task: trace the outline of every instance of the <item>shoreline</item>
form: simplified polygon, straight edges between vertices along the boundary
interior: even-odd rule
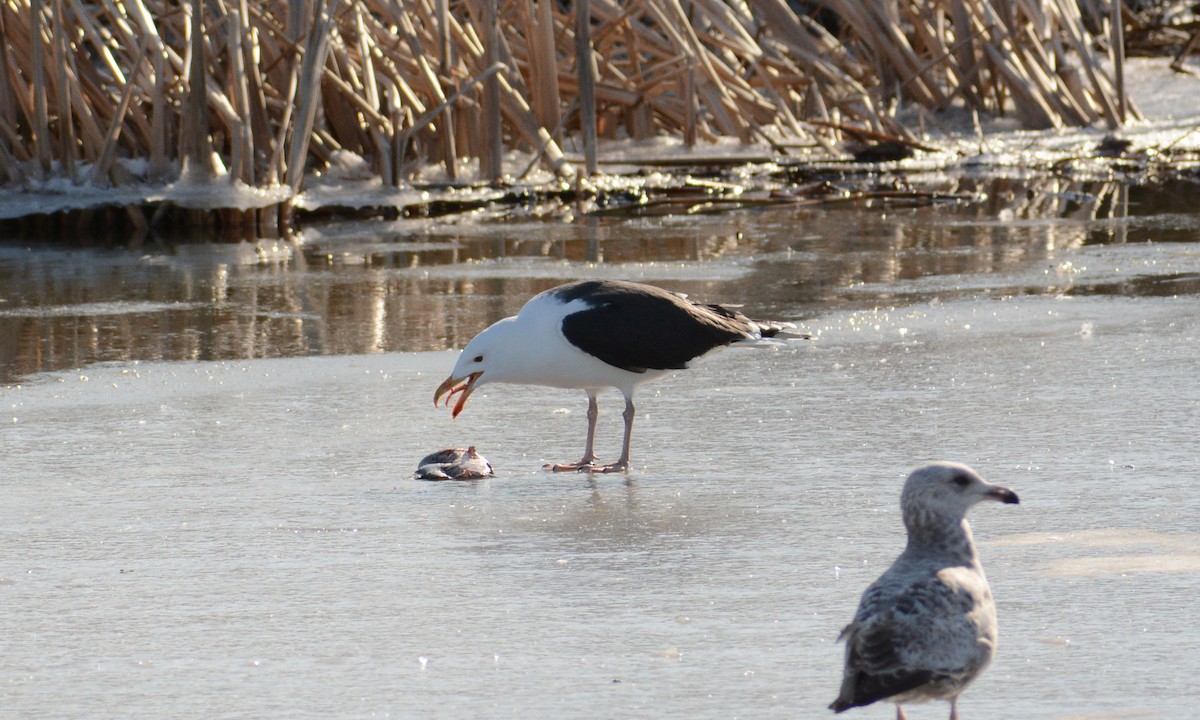
[[[569,180],[540,177],[525,181],[457,182],[435,175],[400,188],[385,187],[379,178],[347,173],[313,177],[307,190],[295,195],[283,187],[259,189],[225,181],[175,183],[162,186],[127,186],[104,191],[59,181],[45,184],[41,192],[13,192],[0,199],[0,234],[13,239],[30,236],[94,242],[117,237],[228,242],[292,237],[312,223],[332,218],[390,221],[409,219],[488,220],[507,215],[568,219],[585,216],[688,213],[701,204],[745,207],[749,205],[841,202],[856,199],[956,200],[941,193],[948,179],[1055,178],[1078,182],[1114,182],[1133,187],[1179,182],[1200,182],[1200,114],[1176,119],[1144,121],[1117,134],[1093,127],[1058,131],[994,131],[981,135],[946,134],[924,139],[929,152],[883,143],[874,147],[905,155],[896,160],[860,161],[852,157],[779,157],[766,148],[721,143],[683,156],[672,142],[610,143],[601,157],[605,174]]]

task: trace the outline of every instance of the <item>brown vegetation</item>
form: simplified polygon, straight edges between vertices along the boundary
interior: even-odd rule
[[[895,119],[898,108],[917,106],[931,112],[956,104],[985,113],[1015,113],[1029,128],[1104,123],[1116,128],[1126,115],[1119,83],[1104,70],[1107,45],[1087,29],[1107,27],[1104,12],[1083,17],[1076,0],[812,0],[806,4],[774,0],[582,0],[566,5],[552,0],[268,0],[252,3],[241,0],[0,0],[0,183],[18,184],[54,176],[98,185],[172,181],[185,172],[211,177],[223,173],[252,187],[280,185],[301,189],[306,173],[323,170],[339,149],[361,156],[386,184],[399,185],[420,169],[439,164],[453,181],[474,158],[484,180],[529,169],[502,165],[504,149],[521,149],[560,177],[578,172],[563,148],[580,153],[594,166],[592,137],[678,136],[689,144],[726,136],[772,146],[779,153],[836,148],[846,127],[910,142],[916,139]]]

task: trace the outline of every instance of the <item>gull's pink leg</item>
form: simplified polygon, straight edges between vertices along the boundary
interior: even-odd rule
[[[597,458],[594,452],[594,442],[598,416],[598,406],[596,392],[587,390],[589,401],[587,414],[588,422],[588,428],[584,456],[578,463],[552,464],[545,465],[542,469],[554,472],[564,472],[586,470],[596,467]]]
[[[633,422],[635,415],[635,408],[631,397],[627,395],[625,408],[623,415],[625,427],[622,451],[620,456],[616,462],[606,465],[594,465],[580,469],[582,470],[597,473],[624,472],[628,470]]]

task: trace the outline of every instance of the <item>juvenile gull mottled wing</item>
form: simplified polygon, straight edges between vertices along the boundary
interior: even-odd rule
[[[841,634],[847,643],[846,672],[839,697],[831,707],[837,712],[920,690],[936,696],[950,688],[966,684],[986,666],[991,657],[993,642],[988,628],[994,625],[994,611],[986,584],[972,570],[965,568],[946,568],[934,575],[919,573],[908,580],[893,573],[886,574],[865,592],[855,619]]]

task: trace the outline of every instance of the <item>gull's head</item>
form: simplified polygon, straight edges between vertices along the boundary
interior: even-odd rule
[[[470,341],[461,353],[451,374],[435,391],[434,406],[438,405],[443,395],[446,396],[445,406],[450,406],[452,400],[458,396],[453,405],[452,418],[461,413],[469,397],[478,386],[486,383],[506,380],[515,343],[506,342],[511,331],[513,318],[506,318],[487,328]]]
[[[939,462],[915,470],[907,479],[901,496],[901,505],[906,524],[918,518],[933,516],[953,520],[963,519],[970,508],[979,502],[991,500],[1009,504],[1017,504],[1019,500],[1015,492],[1006,487],[988,482],[966,465],[948,462]]]

